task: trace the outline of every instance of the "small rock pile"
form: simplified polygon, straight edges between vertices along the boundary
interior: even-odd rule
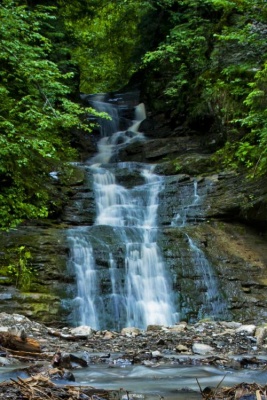
[[[134,327],[123,328],[121,332],[107,331],[97,331],[88,326],[80,326],[76,328],[66,327],[59,330],[50,328],[17,314],[0,313],[0,332],[7,331],[16,333],[25,332],[28,337],[32,337],[39,341],[42,351],[48,353],[62,352],[83,354],[93,363],[104,362],[113,363],[118,359],[123,359],[132,364],[139,364],[150,365],[156,363],[172,363],[189,364],[212,363],[218,366],[224,366],[238,368],[253,366],[264,366],[267,347],[267,326],[243,325],[238,322],[216,321],[201,321],[193,325],[182,322],[170,327],[155,325],[149,325],[145,331]]]

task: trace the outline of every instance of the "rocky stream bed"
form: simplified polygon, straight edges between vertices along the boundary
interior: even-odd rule
[[[142,368],[143,374],[148,377],[152,374],[155,383],[162,378],[158,372],[164,370],[180,371],[177,380],[177,389],[171,393],[158,392],[156,398],[197,399],[265,399],[266,388],[264,383],[267,376],[267,326],[246,325],[236,322],[202,320],[192,326],[182,321],[171,327],[151,325],[144,331],[133,327],[125,328],[120,332],[106,331],[96,331],[87,326],[71,328],[54,329],[33,321],[23,315],[0,313],[0,382],[0,398],[17,399],[89,399],[132,399],[155,398],[146,392],[144,383],[140,386],[135,379],[135,390],[128,389],[126,380],[122,386],[116,387],[116,379],[112,387],[103,383],[99,384],[97,377],[92,381],[89,371],[96,370],[103,375],[100,382],[110,381],[110,375],[116,371],[124,371],[130,368]],[[234,384],[225,386],[226,376],[244,371],[248,374],[250,382]],[[197,368],[208,371],[212,369],[218,373],[216,384],[213,378],[203,380],[196,374]],[[192,386],[187,386],[183,376],[185,368],[195,382]]]

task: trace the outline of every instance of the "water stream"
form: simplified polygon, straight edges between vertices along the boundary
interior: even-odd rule
[[[108,130],[105,126],[104,135],[98,143],[98,154],[88,161],[89,167],[86,172],[92,177],[96,209],[96,216],[94,226],[109,227],[112,236],[117,237],[117,246],[113,247],[106,240],[105,251],[108,255],[108,271],[106,278],[110,282],[108,294],[101,289],[101,280],[106,279],[101,277],[96,264],[94,250],[91,239],[91,228],[78,227],[69,231],[68,236],[71,252],[70,262],[75,271],[77,279],[77,295],[74,301],[76,305],[76,319],[79,324],[89,325],[96,329],[120,329],[126,326],[133,326],[145,329],[149,324],[172,325],[179,319],[173,300],[170,277],[165,267],[157,241],[157,218],[158,196],[164,185],[163,178],[154,174],[152,166],[135,163],[117,163],[115,170],[127,169],[130,174],[136,174],[139,178],[140,183],[130,189],[117,183],[113,163],[108,163],[118,148],[137,140],[144,140],[142,133],[138,132],[138,126],[144,117],[144,105],[136,107],[136,119],[127,131],[119,131],[116,123]],[[124,257],[123,266],[118,265],[117,253],[123,248]],[[106,111],[110,108],[105,103],[101,109],[99,101],[96,108]],[[117,120],[117,114],[113,111],[109,113]],[[122,267],[124,277],[120,279]]]
[[[78,369],[73,371],[75,378],[75,382],[71,382],[71,385],[80,385],[85,386],[89,385],[95,388],[118,391],[121,389],[121,400],[127,400],[126,390],[130,400],[144,399],[147,400],[156,400],[164,398],[166,400],[198,400],[202,399],[197,381],[197,379],[202,389],[209,387],[215,388],[218,386],[231,387],[241,382],[251,383],[256,382],[261,385],[266,385],[267,372],[265,371],[240,369],[242,370],[224,369],[220,369],[210,366],[190,366],[176,365],[172,363],[162,366],[147,367],[142,365],[129,365],[123,363],[116,365],[104,364],[106,365],[91,365],[87,368]],[[9,379],[26,378],[30,375],[26,368],[30,366],[25,365],[18,369],[13,367],[0,367],[0,383]],[[57,384],[70,384],[70,382],[64,381],[57,381]]]
[[[73,311],[73,321],[78,325],[88,325],[95,329],[120,331],[123,327],[132,326],[144,329],[150,324],[173,325],[179,320],[179,305],[175,301],[170,273],[165,264],[158,242],[158,218],[159,196],[164,189],[164,178],[155,174],[153,166],[131,162],[113,162],[118,149],[130,143],[145,140],[143,134],[138,131],[139,124],[144,117],[144,105],[137,107],[135,119],[125,132],[119,130],[119,110],[113,105],[101,102],[99,97],[94,105],[99,110],[106,111],[113,117],[110,122],[105,121],[101,127],[101,138],[98,144],[98,153],[90,160],[80,167],[84,169],[88,180],[87,194],[93,191],[95,203],[95,223],[69,229],[67,233],[70,251],[69,267],[76,273],[77,289],[72,305]],[[207,386],[215,387],[224,379],[223,386],[230,386],[242,382],[256,382],[266,384],[266,371],[220,369],[209,366],[199,366],[182,364],[180,353],[175,360],[170,358],[167,363],[148,366],[130,364],[122,357],[121,363],[118,362],[118,354],[111,354],[108,362],[103,364],[89,364],[89,367],[75,370],[75,385],[90,385],[97,388],[130,391],[130,396],[125,395],[122,400],[137,399],[154,400],[158,399],[175,400],[201,399],[197,379],[203,389]],[[203,304],[199,312],[199,318],[209,316],[214,317],[223,316],[226,306],[220,294],[217,279],[203,252],[187,234],[187,240],[194,273],[196,290],[204,293]],[[183,188],[187,195],[181,190],[181,203],[171,223],[171,227],[184,229],[190,220],[194,224],[194,215],[202,215],[198,212],[193,212],[201,203],[197,181],[191,181]],[[20,371],[4,367],[0,372],[0,381],[18,376],[27,377],[27,371],[20,367]],[[122,185],[121,178],[121,171],[128,171],[129,177]],[[183,356],[188,359],[203,356]]]
[[[69,229],[68,236],[70,251],[69,267],[75,272],[77,280],[77,292],[73,304],[72,318],[76,325],[89,325],[95,329],[111,329],[119,331],[124,327],[133,326],[144,329],[151,324],[157,324],[167,326],[175,324],[180,318],[179,309],[184,319],[186,306],[177,304],[177,292],[174,296],[172,277],[164,262],[158,243],[158,218],[159,196],[164,190],[164,177],[154,174],[154,166],[135,162],[119,162],[119,151],[127,145],[145,140],[144,135],[138,131],[140,123],[145,117],[145,109],[143,103],[135,107],[135,117],[131,124],[127,122],[128,128],[120,131],[120,115],[118,107],[113,104],[101,102],[103,96],[94,100],[93,105],[97,110],[108,112],[112,120],[102,120],[101,125],[101,137],[98,143],[98,152],[83,167],[91,184],[88,193],[93,191],[95,203],[95,224]],[[227,307],[221,296],[217,279],[203,252],[197,246],[187,234],[189,250],[191,257],[192,271],[195,278],[195,288],[203,303],[197,317],[224,318]],[[199,196],[197,180],[193,180],[177,188],[180,192],[180,201],[170,226],[183,229],[189,223],[194,223],[196,218],[201,218],[202,197],[208,193],[208,186],[202,185],[202,192]]]
[[[199,310],[198,315],[198,319],[202,319],[208,317],[215,319],[219,318],[222,320],[226,319],[227,315],[227,305],[221,294],[218,283],[218,279],[213,270],[204,253],[187,234],[193,264],[199,278],[195,283],[198,290],[204,293],[202,304]]]

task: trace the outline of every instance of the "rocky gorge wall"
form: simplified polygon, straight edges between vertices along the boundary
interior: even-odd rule
[[[145,131],[148,140],[127,146],[117,154],[113,161],[132,161],[156,164],[155,172],[165,176],[165,188],[160,194],[159,218],[159,242],[166,265],[173,277],[173,285],[182,319],[193,322],[206,316],[201,311],[202,303],[208,289],[205,284],[199,285],[201,273],[194,261],[188,242],[188,237],[193,240],[201,255],[210,265],[226,306],[225,319],[231,319],[246,323],[250,322],[265,323],[267,316],[267,249],[266,245],[267,207],[267,178],[252,182],[234,171],[217,171],[217,166],[211,158],[217,138],[213,136],[204,137],[191,133],[167,131],[162,135],[161,127],[157,119],[152,128],[152,122],[148,119],[139,129]],[[0,238],[0,311],[20,313],[48,324],[61,326],[73,323],[71,309],[76,290],[75,274],[69,267],[69,249],[67,241],[67,230],[73,226],[92,225],[95,217],[95,207],[90,177],[84,168],[78,165],[73,167],[73,174],[65,190],[68,200],[66,205],[56,220],[49,220],[42,222],[29,222],[8,233],[1,233]],[[8,265],[19,262],[15,249],[19,246],[24,246],[32,253],[28,264],[32,267],[31,282],[27,289],[20,290],[14,286],[14,280],[8,272]],[[123,249],[114,238],[110,228],[105,226],[95,226],[102,239],[103,243],[108,242],[113,247],[122,276],[124,269]],[[105,251],[105,246],[97,245],[95,249],[96,263],[102,275],[102,291],[108,291],[107,265]],[[130,175],[122,169],[119,175],[120,184],[129,187],[139,184],[140,176]],[[87,141],[83,158],[90,157],[95,151],[95,144],[92,140],[91,146]],[[187,221],[184,225],[178,221],[177,216],[182,210]],[[199,200],[194,204],[195,189]],[[63,190],[58,183],[58,189]]]

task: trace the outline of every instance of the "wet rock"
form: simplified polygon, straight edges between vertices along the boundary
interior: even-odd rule
[[[126,327],[128,328],[124,328],[121,330],[121,334],[124,336],[131,337],[135,337],[141,334],[141,333],[140,329],[133,327]]]
[[[177,332],[181,332],[185,330],[187,326],[187,323],[181,323],[176,325],[175,325],[170,328],[169,327],[169,331],[173,333]]]
[[[103,336],[103,340],[109,340],[113,338],[114,336],[114,334],[112,332],[108,331],[106,331]]]
[[[88,338],[93,335],[94,331],[90,326],[80,326],[71,330],[70,333],[74,336],[78,338],[80,337],[87,338]]]
[[[192,347],[192,349],[193,353],[203,355],[209,354],[214,352],[214,348],[208,345],[200,343],[194,343]]]
[[[265,326],[263,327],[257,327],[255,332],[255,336],[257,340],[257,345],[261,345],[263,344],[265,339],[267,336],[267,327]]]
[[[162,328],[162,325],[148,325],[147,327],[147,331],[154,332],[162,330],[163,326]]]
[[[180,344],[177,346],[176,345],[176,349],[175,347],[176,352],[181,353],[185,353],[189,352],[189,348],[187,346]]]
[[[250,335],[254,335],[254,334],[256,330],[256,326],[254,325],[242,325],[238,328],[237,328],[235,332],[238,333],[244,333]]]
[[[220,321],[219,324],[223,327],[233,329],[238,329],[242,324],[238,322],[232,321]]]
[[[162,356],[161,352],[157,350],[156,351],[152,351],[151,354],[152,358],[161,358]]]
[[[75,377],[74,376],[70,371],[62,369],[54,368],[56,369],[49,370],[49,376],[50,376],[52,380],[59,381],[69,381],[73,382],[75,381]]]
[[[21,363],[17,360],[13,358],[4,357],[0,355],[0,366],[11,366],[16,365]]]
[[[18,334],[22,332],[27,332],[27,336],[33,336],[38,337],[47,334],[48,328],[44,325],[34,321],[32,321],[28,318],[22,315],[18,314],[10,314],[3,312],[0,315],[0,332],[9,332],[14,334]]]

